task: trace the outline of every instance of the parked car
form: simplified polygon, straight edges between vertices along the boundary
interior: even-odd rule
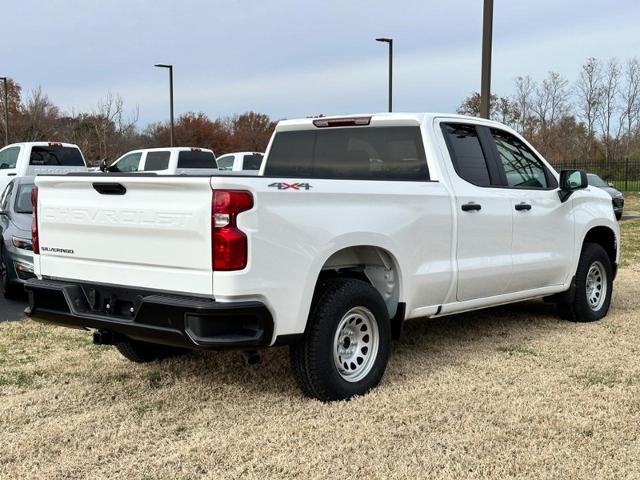
[[[0,149],[0,191],[2,191],[13,177],[33,176],[40,174],[62,174],[72,172],[87,171],[85,160],[79,147],[73,144],[54,142],[27,142],[11,144]]]
[[[103,163],[102,170],[108,172],[125,173],[150,172],[161,175],[187,174],[191,173],[198,174],[207,173],[206,169],[212,172],[217,169],[216,159],[212,150],[208,149],[189,147],[173,147],[169,148],[157,148],[136,150],[126,153],[109,166]]]
[[[236,172],[243,171],[247,171],[255,173],[259,172],[264,158],[264,153],[258,152],[237,152],[235,153],[230,153],[223,155],[218,158],[218,168],[222,171],[232,171]]]
[[[588,173],[587,176],[589,185],[599,188],[605,191],[610,195],[614,212],[617,220],[622,219],[624,204],[624,198],[622,193],[616,189],[612,183],[608,183],[596,174]]]
[[[556,303],[563,318],[584,322],[599,320],[607,314],[619,257],[619,230],[607,192],[588,187],[586,173],[569,169],[558,174],[529,143],[508,127],[492,121],[456,115],[391,113],[351,117],[333,117],[280,121],[267,150],[262,176],[214,175],[210,177],[60,176],[36,178],[34,245],[36,278],[27,283],[31,301],[28,314],[43,321],[94,330],[96,344],[114,344],[126,358],[140,363],[193,349],[249,349],[288,344],[296,382],[306,395],[327,401],[363,394],[380,383],[389,357],[392,338],[399,338],[404,320],[419,317],[436,317],[540,297]]]
[[[33,269],[33,252],[31,236],[32,212],[31,192],[34,186],[34,177],[17,177],[11,180],[0,195],[0,287],[5,298],[15,298],[24,293],[23,283],[30,278],[34,278]]]

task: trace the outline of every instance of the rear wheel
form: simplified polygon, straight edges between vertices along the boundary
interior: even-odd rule
[[[167,358],[187,354],[189,350],[180,348],[128,339],[115,344],[117,349],[124,357],[133,362],[140,363],[146,363]]]
[[[610,306],[613,284],[613,271],[610,258],[601,245],[593,243],[586,243],[582,250],[575,279],[575,293],[572,299],[558,303],[559,310],[563,318],[574,321],[583,322],[597,321],[606,316]]]
[[[22,295],[24,291],[21,285],[17,285],[11,282],[9,276],[9,267],[10,263],[6,256],[4,249],[0,249],[0,286],[3,296],[8,299],[17,299]]]
[[[368,283],[355,279],[334,279],[328,281],[319,293],[310,316],[307,332],[301,341],[290,347],[291,364],[298,384],[305,395],[324,401],[348,399],[355,395],[361,395],[378,385],[385,371],[391,347],[391,336],[390,323],[386,306],[379,293]]]

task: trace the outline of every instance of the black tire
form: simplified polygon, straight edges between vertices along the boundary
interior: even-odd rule
[[[10,282],[8,276],[8,261],[6,258],[3,248],[0,248],[0,288],[5,299],[18,299],[25,294],[22,285],[16,284]]]
[[[382,378],[388,361],[391,347],[391,332],[389,316],[385,303],[379,293],[369,284],[360,279],[329,279],[317,293],[308,321],[306,333],[300,341],[290,347],[290,357],[292,369],[299,387],[305,395],[323,401],[345,400],[357,395],[362,395],[378,385]],[[343,363],[348,369],[341,372],[337,364],[345,357],[334,358],[334,348],[338,348],[336,341],[339,327],[341,332],[350,331],[343,328],[355,329],[355,336],[363,335],[362,338],[344,343],[340,343],[345,349],[352,348],[356,355],[350,357],[353,361]],[[371,324],[371,336],[367,335],[366,323]],[[377,352],[373,353],[375,349],[374,344],[377,335]],[[360,377],[356,374],[363,364]],[[360,361],[367,352],[371,355]],[[353,373],[349,380],[344,379]],[[364,321],[357,315],[363,315]],[[370,352],[367,345],[372,345]]]
[[[622,219],[623,213],[624,212],[615,212],[615,216],[618,221]]]
[[[558,308],[562,318],[572,321],[581,322],[590,322],[602,319],[608,312],[611,300],[613,284],[613,271],[610,258],[602,246],[594,243],[586,243],[582,250],[575,278],[575,292],[572,298],[558,303]],[[602,299],[594,297],[594,306],[587,299],[588,277],[592,267],[605,269],[600,276],[601,280],[600,294]],[[602,291],[603,286],[606,289],[603,296]],[[597,293],[598,288],[592,290]]]
[[[189,352],[189,350],[180,348],[128,339],[119,342],[115,345],[117,349],[124,357],[133,362],[138,363],[146,363],[171,357],[183,355]]]

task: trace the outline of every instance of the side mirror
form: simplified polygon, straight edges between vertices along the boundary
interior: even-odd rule
[[[588,186],[588,179],[585,171],[575,169],[577,170],[562,170],[560,174],[560,179],[559,183],[560,189],[558,193],[561,201],[564,202],[569,198],[574,191],[587,188]]]
[[[102,159],[100,163],[100,164],[99,168],[101,172],[106,172],[108,168],[107,164],[106,159]]]
[[[615,186],[612,182],[608,182],[607,185],[612,188],[615,188]]]

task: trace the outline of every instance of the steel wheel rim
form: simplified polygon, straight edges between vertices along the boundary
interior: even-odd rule
[[[333,349],[334,364],[341,378],[349,382],[358,382],[369,374],[375,362],[379,348],[379,329],[374,315],[370,310],[362,306],[358,306],[351,309],[343,316],[339,323],[334,336]]]
[[[603,264],[599,261],[595,261],[590,266],[587,274],[586,283],[586,297],[590,308],[594,311],[596,311],[600,309],[604,303],[607,293],[607,275]]]

